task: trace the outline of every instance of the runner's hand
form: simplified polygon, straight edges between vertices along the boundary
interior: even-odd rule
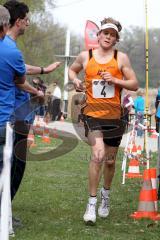
[[[73,83],[75,87],[76,91],[77,91],[81,92],[85,90],[84,86],[83,85],[82,81],[77,78],[76,77],[73,81]]]
[[[49,73],[53,71],[61,65],[61,62],[55,62],[51,64],[46,67],[44,67],[44,73]]]
[[[115,78],[108,72],[101,72],[101,76],[103,80],[104,79],[107,83],[108,82],[109,85],[115,83],[114,79],[115,81]]]

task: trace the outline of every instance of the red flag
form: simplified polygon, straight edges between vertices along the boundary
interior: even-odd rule
[[[97,48],[98,46],[97,35],[97,31],[98,33],[99,28],[95,23],[89,20],[87,20],[85,30],[85,40],[86,50],[93,48]]]

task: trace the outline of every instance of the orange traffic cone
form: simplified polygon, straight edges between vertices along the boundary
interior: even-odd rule
[[[146,169],[145,171],[144,169],[143,180],[144,180],[143,183],[142,188],[140,192],[139,200],[138,211],[130,215],[131,217],[135,219],[148,218],[154,220],[160,220],[160,217],[155,208],[155,204],[154,202],[156,199],[154,195],[153,194],[152,186],[151,181],[150,173],[150,169]]]
[[[131,158],[129,165],[128,172],[127,174],[126,172],[126,177],[129,178],[142,178],[142,174],[140,174],[139,165],[139,161],[137,159]]]
[[[155,201],[154,200],[155,207],[156,212],[158,209],[158,205],[157,190],[157,183],[156,178],[157,180],[156,168],[151,168],[153,169],[148,169],[150,170],[150,174],[152,187],[153,194]]]
[[[51,142],[51,140],[49,134],[49,129],[50,128],[46,127],[45,126],[42,138],[42,140],[45,144],[46,143],[50,144]]]

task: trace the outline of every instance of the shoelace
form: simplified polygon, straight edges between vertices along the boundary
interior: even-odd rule
[[[103,197],[105,196],[101,193],[102,204],[102,208],[109,208],[109,197]]]

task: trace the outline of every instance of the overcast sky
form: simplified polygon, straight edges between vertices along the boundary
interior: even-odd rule
[[[63,24],[67,25],[72,31],[83,34],[85,26],[86,20],[91,20],[99,24],[101,20],[105,17],[112,17],[120,21],[124,29],[125,28],[131,25],[136,25],[140,26],[145,27],[145,0],[56,0],[57,8],[55,9],[50,9],[52,12],[54,17],[54,21]],[[148,0],[148,22],[150,27],[160,28],[160,0]]]

